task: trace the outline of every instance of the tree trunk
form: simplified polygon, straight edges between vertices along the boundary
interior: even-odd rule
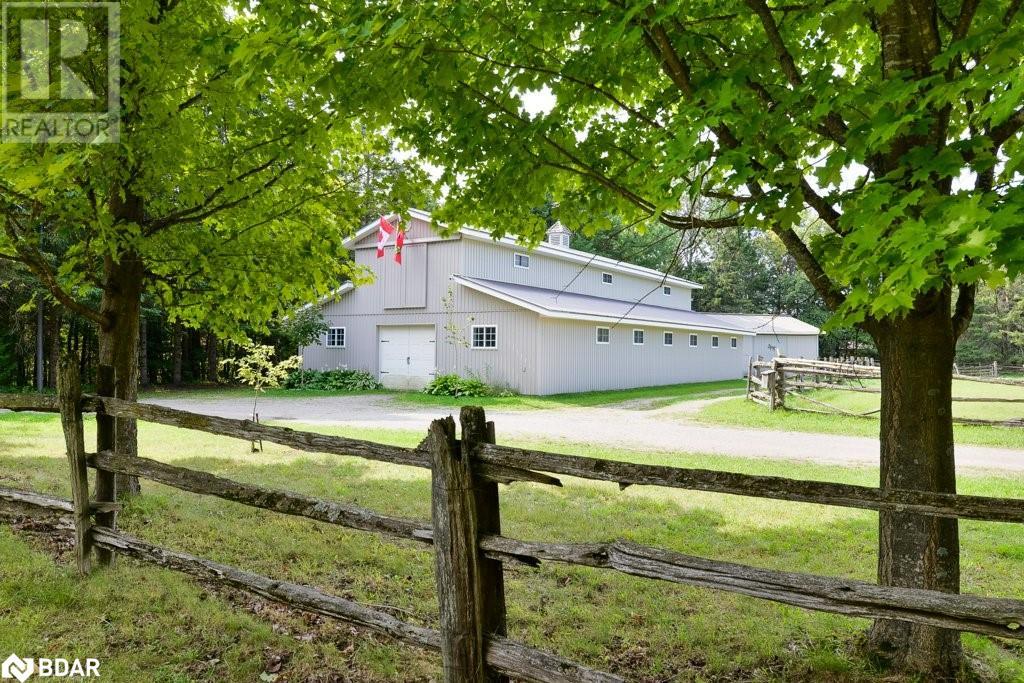
[[[131,252],[121,255],[120,260],[115,262],[111,257],[106,257],[104,284],[100,310],[107,322],[100,330],[100,343],[99,364],[114,367],[114,397],[135,402],[138,394],[138,354],[139,324],[144,273],[141,262],[137,255]],[[115,426],[115,449],[119,454],[138,455],[136,420],[117,418]],[[120,495],[133,495],[140,491],[137,477],[118,476],[116,489]]]
[[[956,493],[951,404],[952,367],[956,342],[950,317],[950,296],[948,291],[932,296],[903,319],[881,323],[873,334],[881,356],[881,395],[880,456],[881,488]],[[959,548],[957,520],[888,511],[879,512],[879,584],[927,589],[959,593]],[[958,631],[882,619],[873,625],[868,639],[873,650],[897,668],[920,675],[931,681],[955,680],[962,667],[962,650]]]
[[[183,352],[183,329],[180,322],[174,322],[172,332],[172,375],[171,382],[175,387],[182,383]]]
[[[206,351],[207,357],[206,365],[207,381],[213,383],[218,383],[218,350],[217,346],[218,342],[216,335],[212,332],[207,332],[205,336]]]
[[[139,361],[139,382],[141,387],[148,387],[150,384],[150,378],[148,358],[148,327],[146,317],[140,314],[139,323],[139,342],[138,351]]]
[[[48,358],[47,363],[46,382],[47,388],[57,389],[57,378],[60,361],[62,316],[61,309],[58,305],[50,306],[49,316],[47,320],[46,341]]]

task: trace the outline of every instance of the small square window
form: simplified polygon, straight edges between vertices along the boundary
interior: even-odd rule
[[[596,344],[610,344],[610,328],[598,327],[596,330]]]
[[[730,340],[730,347],[734,349],[739,347],[738,346],[738,341],[736,337],[731,337]]]
[[[698,343],[698,335],[696,334],[690,334],[689,337],[689,346],[692,347],[697,347]]]
[[[712,336],[711,340],[711,344],[712,348],[718,348],[719,346],[719,337],[717,336]]]
[[[602,284],[613,284],[613,277],[611,273],[602,273]]]
[[[633,332],[633,345],[644,345],[644,330],[639,329],[635,329]]]
[[[667,331],[663,333],[664,342],[663,342],[665,346],[673,346],[674,336],[672,332],[667,332]]]
[[[672,294],[672,288],[669,286],[663,286],[663,294],[668,296]]]
[[[496,326],[472,326],[472,348],[479,349],[496,349]]]
[[[326,346],[329,348],[344,348],[346,343],[346,328],[342,327],[337,327],[335,328],[328,328],[327,335]]]
[[[529,255],[518,253],[514,253],[514,266],[520,268],[528,269],[530,266],[530,259]]]

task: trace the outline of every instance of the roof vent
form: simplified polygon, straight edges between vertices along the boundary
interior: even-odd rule
[[[559,221],[551,225],[546,232],[546,242],[552,246],[563,248],[570,248],[571,231]]]

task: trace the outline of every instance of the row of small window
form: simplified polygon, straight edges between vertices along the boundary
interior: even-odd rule
[[[530,267],[530,256],[522,253],[514,253],[513,265],[518,268],[527,269]],[[604,272],[601,275],[602,279],[602,283],[610,285],[615,281],[612,273]],[[672,288],[669,286],[662,286],[663,294],[667,296],[672,295]]]
[[[473,325],[471,331],[471,347],[475,349],[497,349],[497,327],[493,325]],[[332,327],[327,330],[326,348],[344,348],[346,344],[346,327]],[[610,344],[611,339],[609,327],[596,327],[596,344]],[[645,341],[645,329],[633,329],[632,333],[633,345],[643,345]],[[674,333],[666,330],[663,334],[663,345],[668,346],[674,345]],[[689,347],[698,347],[698,334],[689,334]],[[711,347],[717,349],[720,345],[720,337],[714,334],[711,338]],[[738,341],[736,337],[730,337],[730,347],[734,349],[738,347]]]
[[[474,348],[481,348],[492,349],[497,348],[497,330],[496,326],[472,326],[471,345]],[[326,345],[327,348],[345,348],[346,344],[346,327],[332,327],[327,330]]]
[[[604,327],[596,327],[596,344],[609,344],[611,340],[610,333],[610,328]],[[632,332],[633,345],[643,345],[645,342],[645,330],[635,328]],[[663,345],[668,346],[674,346],[674,332],[665,331],[663,334]],[[689,347],[698,347],[698,334],[689,334]],[[719,348],[720,344],[720,337],[714,334],[711,338],[711,348]],[[730,347],[734,349],[738,347],[738,339],[735,337],[730,337]]]

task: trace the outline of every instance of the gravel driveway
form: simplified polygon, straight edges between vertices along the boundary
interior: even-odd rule
[[[874,438],[762,430],[697,423],[691,416],[708,401],[690,401],[651,410],[637,402],[601,407],[530,410],[488,410],[488,417],[495,421],[499,438],[526,437],[605,445],[644,451],[679,451],[786,460],[799,460],[838,465],[878,465],[878,442]],[[261,398],[259,412],[262,420],[336,424],[352,426],[420,430],[425,433],[429,421],[452,413],[451,409],[408,405],[389,395],[350,396],[302,398]],[[957,468],[988,469],[1024,472],[1024,451],[973,445],[957,445]],[[242,398],[196,398],[183,399],[156,399],[147,402],[191,411],[228,417],[247,418],[252,405]]]

